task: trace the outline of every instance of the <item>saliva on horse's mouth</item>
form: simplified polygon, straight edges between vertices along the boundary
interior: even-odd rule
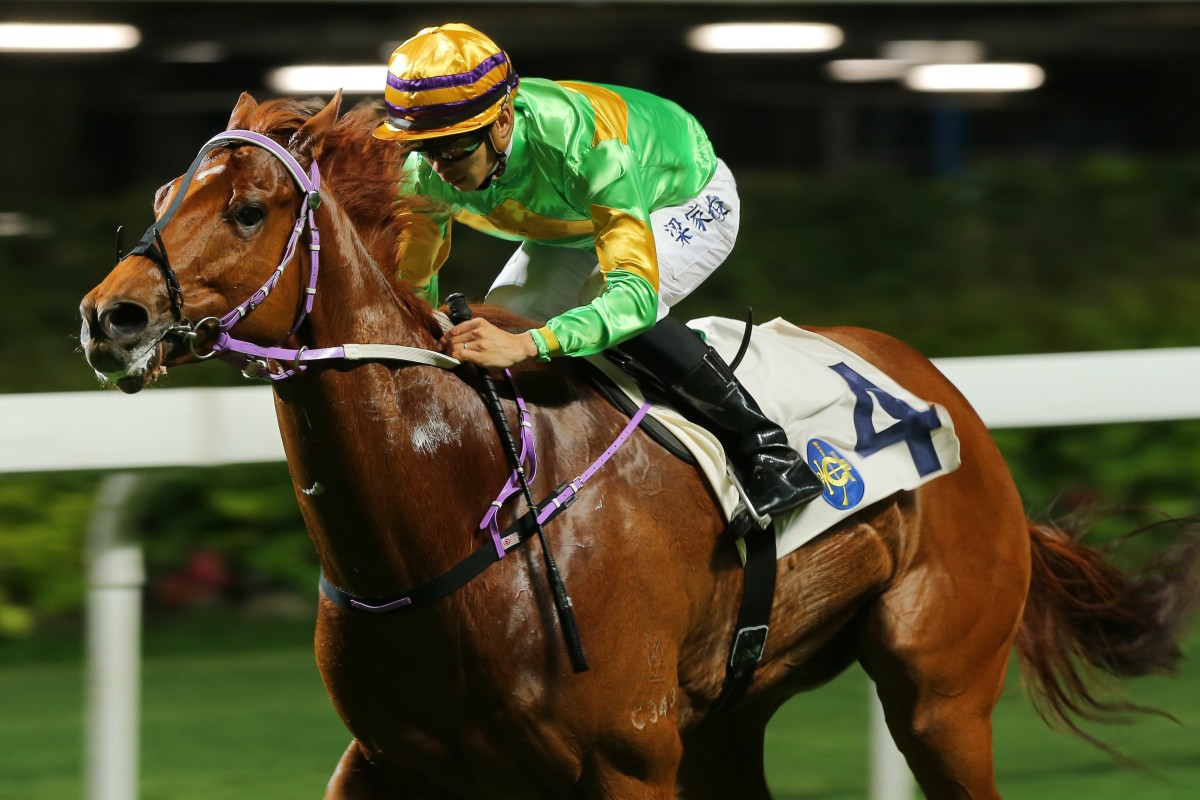
[[[117,388],[124,393],[133,394],[148,386],[167,373],[167,368],[164,363],[165,355],[161,342],[155,342],[127,361],[124,369],[118,372],[105,373],[92,366],[98,377],[104,382]]]

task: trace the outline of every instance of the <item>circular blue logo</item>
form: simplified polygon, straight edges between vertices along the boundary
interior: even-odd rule
[[[819,439],[811,439],[807,446],[807,459],[809,466],[824,486],[823,498],[829,505],[838,510],[849,510],[861,503],[865,490],[865,486],[861,475],[854,467],[838,450],[828,443]]]

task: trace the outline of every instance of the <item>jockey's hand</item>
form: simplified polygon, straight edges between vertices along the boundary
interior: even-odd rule
[[[482,318],[474,318],[454,326],[444,334],[440,342],[445,353],[462,361],[488,368],[505,368],[536,358],[538,354],[536,345],[528,331],[517,334],[504,331]]]

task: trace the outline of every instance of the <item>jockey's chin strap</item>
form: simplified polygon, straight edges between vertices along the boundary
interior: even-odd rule
[[[427,349],[385,344],[347,344],[324,348],[264,346],[233,338],[230,334],[232,328],[265,301],[295,257],[301,236],[308,229],[309,268],[304,301],[290,330],[282,339],[291,338],[312,310],[318,282],[320,241],[314,213],[321,204],[319,166],[314,158],[308,173],[286,148],[263,134],[246,130],[229,130],[216,135],[203,146],[185,173],[168,208],[130,251],[129,255],[142,255],[155,263],[164,277],[176,324],[163,333],[184,338],[196,359],[205,360],[216,356],[240,366],[245,377],[260,377],[275,381],[303,373],[312,362],[331,360],[386,360],[429,365],[449,369],[461,363],[456,359]],[[281,261],[266,282],[245,301],[220,318],[208,317],[194,324],[183,317],[183,293],[160,234],[175,215],[202,161],[212,150],[238,142],[249,143],[263,148],[279,159],[298,185],[304,197]],[[210,335],[214,328],[216,336],[207,352],[198,352],[196,346],[201,333]],[[269,360],[285,366],[272,367]]]

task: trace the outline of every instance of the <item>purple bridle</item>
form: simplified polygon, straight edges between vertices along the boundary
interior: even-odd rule
[[[246,300],[217,320],[217,337],[206,354],[200,354],[195,351],[196,332],[194,327],[188,337],[189,346],[197,358],[206,359],[218,355],[224,360],[243,359],[243,373],[253,364],[258,366],[256,375],[273,380],[280,380],[304,371],[303,357],[308,348],[264,347],[232,337],[228,332],[267,298],[278,283],[289,263],[295,258],[300,239],[306,227],[309,232],[309,268],[304,300],[285,339],[292,336],[311,312],[316,295],[319,270],[320,236],[314,214],[321,204],[321,179],[317,160],[313,159],[308,175],[288,150],[267,136],[247,130],[231,130],[213,137],[201,150],[201,156],[213,148],[235,141],[243,141],[260,146],[277,157],[292,176],[305,196],[279,265],[263,285]],[[273,373],[266,362],[266,358],[292,363],[292,368]],[[323,358],[337,358],[336,354],[330,353]]]
[[[229,130],[212,137],[201,149],[190,166],[166,211],[146,233],[128,255],[142,255],[157,264],[163,275],[177,323],[163,334],[183,337],[196,358],[203,360],[218,356],[227,361],[241,360],[243,375],[277,381],[305,372],[308,362],[333,359],[401,361],[449,369],[461,364],[457,359],[426,349],[384,344],[346,344],[324,349],[267,347],[233,338],[229,331],[267,298],[294,257],[305,228],[309,230],[310,267],[303,305],[285,339],[293,336],[313,309],[318,281],[320,242],[314,214],[321,204],[319,170],[315,158],[307,174],[290,152],[269,137],[248,130]],[[208,317],[195,324],[183,318],[183,294],[160,234],[176,213],[204,157],[215,148],[242,141],[265,148],[282,162],[305,196],[279,266],[256,293],[220,318]],[[435,599],[460,587],[527,539],[515,522],[512,532],[500,532],[496,516],[508,498],[517,491],[517,473],[515,469],[477,527],[489,533],[490,542],[443,575],[396,598],[377,603],[366,602],[331,584],[322,576],[321,589],[339,605],[382,614],[404,608],[421,599]],[[637,411],[611,445],[578,476],[555,490],[540,510],[531,509],[525,516],[533,515],[541,525],[570,505],[588,480],[613,456],[638,426],[651,405],[647,402]],[[505,370],[516,398],[521,428],[520,462],[530,461],[530,479],[537,470],[536,447],[529,413],[510,371]],[[211,320],[216,326],[217,335],[208,352],[199,354],[195,347],[200,327]],[[273,372],[267,359],[292,365]]]
[[[230,333],[233,327],[267,299],[296,255],[302,235],[308,230],[309,268],[304,300],[290,329],[283,339],[291,337],[311,312],[316,295],[319,271],[320,236],[314,213],[321,204],[319,166],[314,158],[308,173],[286,148],[263,134],[246,130],[229,130],[212,137],[200,150],[182,179],[170,206],[128,254],[145,256],[155,262],[164,276],[177,323],[163,334],[184,338],[195,358],[204,360],[217,356],[231,363],[240,364],[244,375],[277,381],[302,373],[310,362],[328,360],[394,360],[450,368],[459,365],[458,360],[434,351],[397,345],[347,344],[324,348],[265,346],[234,338]],[[183,294],[161,239],[161,232],[177,211],[204,157],[213,150],[237,142],[245,142],[264,148],[281,161],[305,196],[279,265],[261,287],[246,300],[221,317],[207,317],[194,324],[182,317]],[[196,342],[207,323],[215,325],[216,336],[207,352],[197,352]],[[290,366],[272,370],[268,360]]]

